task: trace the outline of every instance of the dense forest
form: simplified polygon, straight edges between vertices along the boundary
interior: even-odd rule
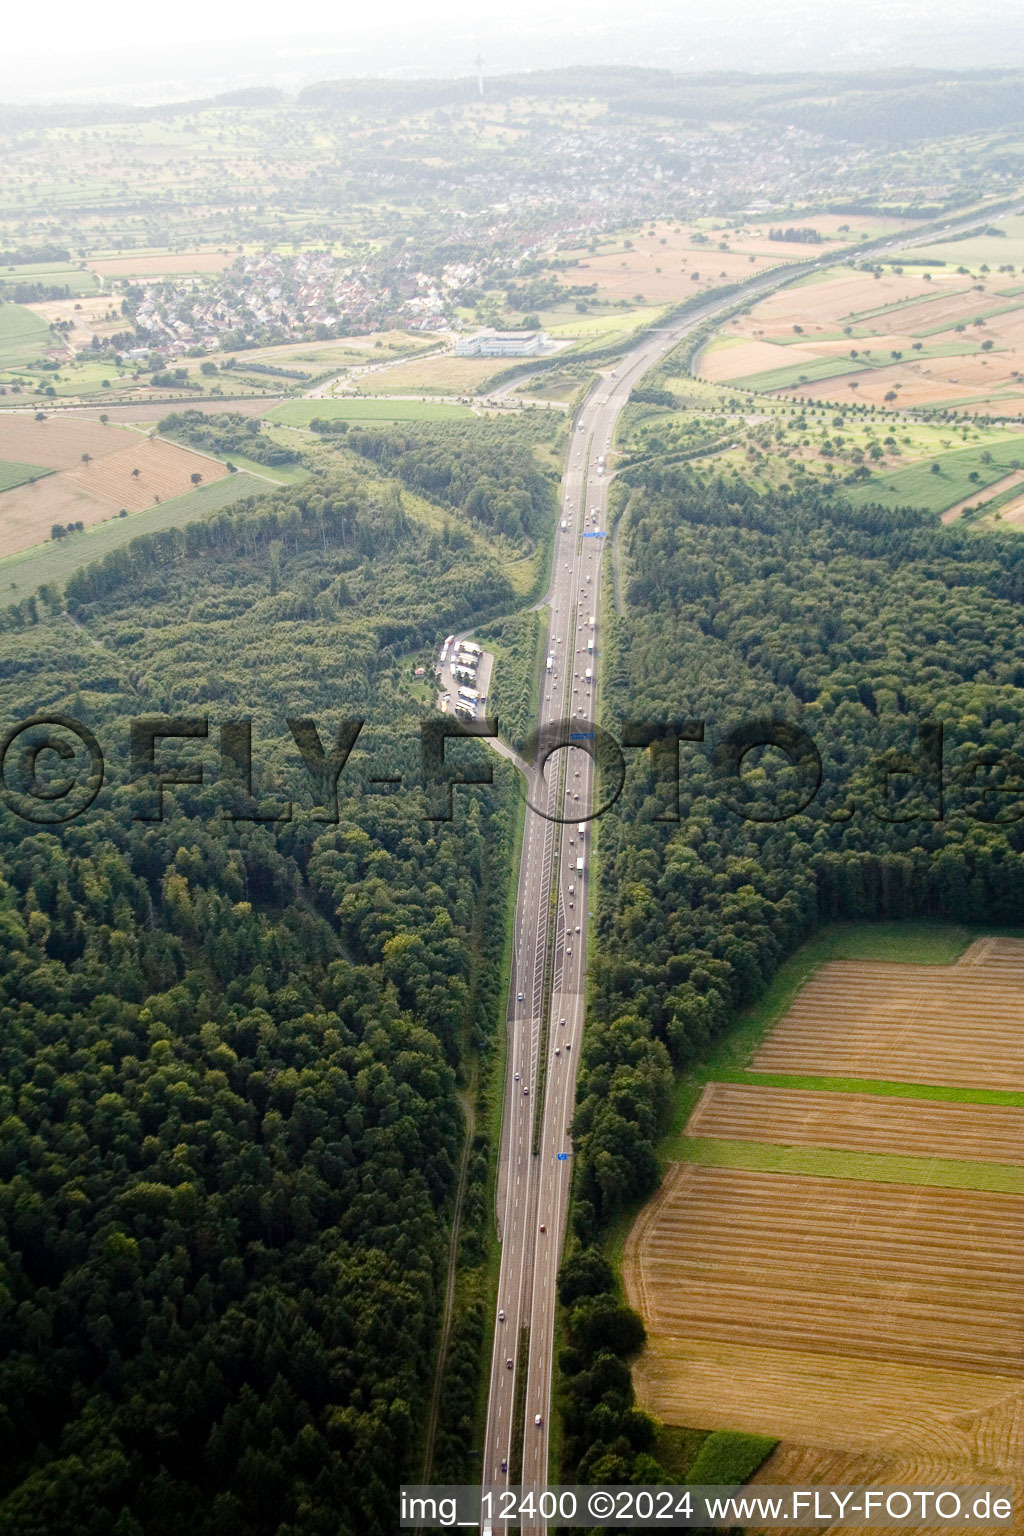
[[[536,442],[549,439],[558,428],[540,413],[528,412],[515,423],[479,421],[447,425],[443,433],[416,425],[349,431],[345,440],[348,447],[400,479],[406,486],[520,545],[533,545],[554,508],[554,478],[539,465],[533,449]],[[311,424],[328,433],[334,424],[315,421]]]
[[[654,1147],[670,1105],[672,1071],[686,1068],[758,992],[784,956],[823,919],[938,915],[1005,925],[1024,920],[1024,543],[938,527],[930,514],[822,504],[811,494],[761,496],[732,478],[703,482],[689,470],[650,463],[620,525],[625,614],[604,620],[604,706],[619,731],[626,719],[705,722],[705,741],[680,741],[679,820],[671,790],[645,753],[635,753],[621,801],[595,824],[601,865],[598,929],[574,1133],[578,1160],[573,1221],[585,1245],[659,1180]],[[623,1377],[611,1365],[608,1395],[596,1394],[575,1340],[562,1359],[567,1423],[565,1477],[611,1459],[627,1475],[648,1445]],[[821,789],[801,811],[817,775],[798,737],[795,767],[779,747],[744,750],[782,724],[806,732],[821,757]]]
[[[488,946],[489,909],[505,910],[514,794],[500,764],[492,789],[458,791],[452,822],[428,821],[416,782],[419,716],[409,653],[478,615],[512,606],[505,576],[463,539],[448,540],[407,516],[398,486],[337,472],[178,531],[138,539],[68,581],[66,614],[56,593],[8,614],[0,642],[0,699],[5,720],[56,709],[91,727],[107,752],[107,783],[92,808],[65,826],[34,827],[0,812],[0,1405],[0,1526],[11,1536],[128,1536],[391,1532],[398,1477],[419,1478],[464,1120],[458,1096],[469,1053],[485,1054],[494,1032],[500,951]],[[152,820],[152,790],[129,782],[129,719],[157,715],[209,718],[209,740],[160,742],[162,763],[204,762],[206,782],[165,788],[163,821]],[[314,789],[285,718],[313,719],[327,751],[345,716],[367,721],[338,782],[338,821],[330,821],[329,786]],[[252,717],[252,791],[218,766],[218,729]],[[459,1338],[475,1375],[480,1319]],[[451,1457],[466,1426],[455,1415],[440,1450]],[[482,1210],[478,1151],[467,1198]],[[402,787],[372,782],[402,772]]]

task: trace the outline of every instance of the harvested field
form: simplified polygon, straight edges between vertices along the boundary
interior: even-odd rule
[[[182,495],[193,489],[190,478],[193,471],[202,475],[202,484],[212,483],[228,474],[223,465],[177,445],[135,434],[129,446],[33,483],[0,494],[0,555],[13,554],[49,539],[51,524],[81,521],[88,527],[118,514],[123,506],[129,514]],[[104,434],[107,442],[120,442],[125,435],[113,427],[95,429]],[[89,427],[94,424],[75,422],[74,426]]]
[[[0,494],[0,556],[14,554],[49,540],[52,524],[81,521],[87,526],[111,517],[119,510],[108,503],[99,501],[72,484],[65,482],[62,475],[52,474],[43,479]]]
[[[968,1104],[715,1082],[706,1087],[685,1129],[688,1135],[829,1148],[916,1155],[1024,1165],[1024,1108]]]
[[[978,1536],[995,1536],[996,1531],[1020,1533],[1024,1527],[1019,1501],[1022,1488],[1019,1455],[993,1456],[982,1419],[988,1418],[1002,1425],[1001,1438],[1019,1447],[1024,1429],[1024,1395],[1018,1383],[1018,1392],[986,1413],[972,1413],[966,1403],[962,1415],[950,1410],[948,1451],[934,1452],[925,1439],[919,1450],[914,1438],[908,1436],[905,1443],[887,1443],[881,1453],[859,1453],[842,1448],[784,1441],[751,1479],[752,1484],[783,1485],[810,1488],[816,1485],[878,1487],[883,1486],[922,1489],[953,1485],[1016,1484],[1014,1517],[1010,1526],[979,1521],[971,1527]],[[910,1528],[916,1536],[949,1536],[953,1527],[914,1523]],[[968,1448],[961,1453],[957,1442],[966,1442]],[[747,1527],[752,1534],[764,1527]],[[811,1526],[820,1533],[824,1526]]]
[[[356,380],[356,387],[362,394],[417,392],[450,395],[472,395],[486,386],[487,381],[510,366],[510,360],[501,358],[462,358],[448,354],[388,365],[371,371]],[[523,358],[522,364],[527,367],[531,359]]]
[[[811,364],[820,361],[821,353],[806,346],[794,345],[784,349],[768,341],[731,339],[728,347],[712,347],[701,356],[700,376],[712,382],[729,382],[761,373],[801,364]]]
[[[221,478],[228,473],[223,464],[167,440],[143,438],[118,451],[67,471],[57,479],[69,483],[118,510],[123,506],[130,512],[186,493],[192,488],[190,476],[198,472],[204,484]]]
[[[668,304],[725,281],[739,281],[769,267],[785,263],[805,261],[832,247],[839,254],[857,246],[856,231],[904,230],[913,226],[910,220],[846,218],[816,214],[807,221],[824,237],[821,245],[773,240],[768,236],[772,221],[761,219],[733,227],[704,230],[669,222],[647,225],[633,234],[629,248],[623,242],[599,251],[577,251],[572,281],[594,283],[602,296],[633,301],[639,289],[647,302]],[[699,274],[698,282],[691,279],[694,272]],[[728,249],[718,249],[722,241]]]
[[[32,413],[2,411],[0,415],[0,458],[37,464],[56,469],[64,469],[80,462],[82,452],[88,452],[95,458],[114,451],[127,443],[141,440],[136,433],[129,438],[115,427],[86,419],[78,414],[52,415],[47,411],[45,421],[37,422]]]
[[[822,966],[806,983],[779,1024],[756,1051],[751,1066],[758,1071],[1017,1090],[1024,1086],[1024,940],[984,939],[973,944],[955,966],[928,966],[836,960]]]
[[[141,535],[181,527],[217,512],[246,496],[252,496],[266,489],[265,483],[244,472],[240,472],[124,518],[108,515],[99,524],[58,542],[48,540],[10,558],[0,559],[0,581],[8,601],[19,601],[34,592],[43,582],[62,586],[73,572]]]
[[[180,275],[218,273],[224,270],[237,259],[238,252],[199,251],[182,253],[125,255],[92,259],[86,264],[102,279],[108,277]]]
[[[1015,377],[1024,361],[1024,302],[979,291],[963,276],[885,273],[881,278],[840,268],[821,280],[803,283],[765,298],[750,313],[728,321],[721,334],[731,345],[706,349],[698,364],[702,378],[767,391],[799,385],[801,394],[820,402],[850,400],[887,407],[886,394],[899,391],[898,407],[959,403],[980,410],[995,392],[1010,391],[1008,399],[998,401],[1000,415],[1016,415],[1024,401]],[[828,377],[814,364],[824,357],[841,358],[854,349],[871,363],[871,371],[854,378],[854,369]],[[778,373],[793,366],[793,375]]]
[[[1024,1381],[1005,1375],[932,1368],[804,1351],[659,1335],[653,1336],[633,1370],[638,1395],[644,1406],[671,1424],[768,1434],[816,1448],[815,1453],[891,1455],[900,1451],[910,1459],[915,1476],[948,1474],[948,1458],[977,1458],[980,1464],[997,1470],[1011,1466],[1020,1446],[1014,1435],[1024,1416]],[[783,1484],[795,1479],[789,1473],[772,1478],[770,1461],[758,1480]]]
[[[625,1259],[627,1292],[655,1337],[700,1338],[761,1348],[769,1338],[775,1348],[1005,1376],[1024,1375],[1024,1197],[711,1168],[682,1164],[675,1165],[629,1236]]]

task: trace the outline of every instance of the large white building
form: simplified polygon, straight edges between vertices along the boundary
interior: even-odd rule
[[[455,341],[455,355],[463,357],[473,357],[530,356],[538,354],[548,347],[548,335],[542,331],[499,331],[488,329]]]

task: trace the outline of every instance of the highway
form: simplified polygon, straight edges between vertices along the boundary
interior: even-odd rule
[[[583,1029],[591,827],[578,828],[591,815],[595,764],[584,748],[570,745],[550,758],[546,776],[530,770],[515,918],[508,1015],[508,1054],[496,1205],[501,1259],[481,1482],[493,1490],[515,1481],[538,1489],[548,1482],[550,1414],[557,1276],[562,1250],[572,1174],[571,1126]],[[835,263],[835,254],[760,274],[726,298],[712,299],[646,336],[593,386],[577,414],[562,481],[560,517],[569,527],[556,533],[547,606],[548,625],[538,724],[542,729],[563,722],[573,732],[588,733],[594,725],[601,628],[600,587],[606,513],[608,487],[607,460],[617,421],[632,389],[655,363],[705,320],[790,282],[816,266]],[[921,231],[858,251],[858,257],[924,241]],[[525,1534],[547,1529],[544,1521],[521,1526]],[[524,1380],[517,1416],[517,1382]]]
[[[562,1251],[572,1168],[571,1125],[583,1024],[591,829],[586,823],[593,807],[594,761],[584,748],[572,745],[550,758],[547,774],[530,773],[517,898],[508,1018],[508,1056],[497,1196],[501,1259],[482,1476],[485,1486],[504,1486],[517,1470],[516,1387],[523,1372],[525,1391],[519,1428],[522,1483],[542,1487],[548,1476],[550,1402],[557,1274]],[[660,358],[703,321],[738,302],[734,295],[695,309],[661,331],[652,332],[592,388],[577,415],[562,482],[560,523],[545,602],[549,618],[538,723],[541,728],[564,722],[572,733],[588,734],[595,720],[597,656],[600,645],[600,587],[609,479],[604,470],[619,416],[637,382]],[[772,272],[746,291],[763,291],[797,274]],[[536,1156],[534,1152],[537,1093],[543,1094]]]

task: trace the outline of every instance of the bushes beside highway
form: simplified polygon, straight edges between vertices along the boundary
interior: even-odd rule
[[[614,1294],[614,1276],[608,1262],[594,1249],[584,1249],[566,1260],[559,1274],[559,1299],[566,1310],[566,1331],[569,1341],[558,1359],[563,1382],[560,1404],[564,1430],[563,1475],[575,1481],[621,1483],[665,1480],[653,1453],[658,1426],[649,1416],[637,1408],[627,1359],[645,1343],[643,1320]]]

